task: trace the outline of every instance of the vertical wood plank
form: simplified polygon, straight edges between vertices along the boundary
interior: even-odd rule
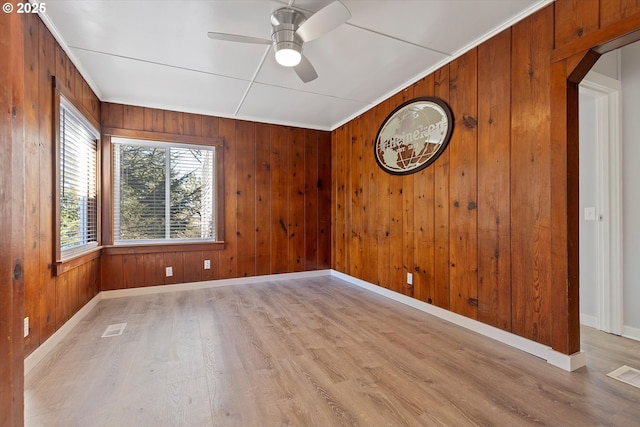
[[[255,124],[251,122],[237,122],[237,167],[236,172],[237,188],[235,196],[236,200],[236,218],[237,228],[236,232],[237,240],[238,276],[254,276],[256,272],[256,237],[255,233],[256,225],[255,195],[256,191],[256,135]]]
[[[331,251],[332,219],[331,215],[333,203],[331,181],[332,150],[331,135],[329,132],[322,132],[318,137],[318,200],[319,204],[318,211],[318,269],[324,269],[331,268]]]
[[[89,262],[82,265],[78,267],[78,283],[79,287],[78,304],[78,311],[92,298],[91,292],[92,294],[93,284],[91,281],[91,269],[93,265],[93,262]]]
[[[202,121],[202,135],[206,137],[216,137],[220,136],[219,129],[219,123],[220,119],[216,117],[208,116],[203,116]]]
[[[237,193],[237,180],[236,176],[237,172],[236,121],[229,119],[220,119],[219,124],[219,135],[225,139],[224,149],[225,195],[225,211],[224,215],[225,227],[225,249],[219,254],[219,272],[221,278],[230,278],[237,277],[237,220],[236,216],[237,204],[236,191]]]
[[[174,111],[164,111],[164,120],[163,122],[164,132],[177,135],[181,135],[184,133],[183,122],[183,113]]]
[[[125,105],[123,108],[123,126],[125,129],[138,130],[144,130],[144,108],[141,107]]]
[[[183,252],[184,270],[184,275],[183,279],[185,283],[197,282],[203,280],[204,262],[204,255],[203,251],[195,251],[191,252]]]
[[[319,210],[318,199],[318,131],[306,130],[304,142],[304,270],[308,271],[317,269],[318,263],[318,214]]]
[[[80,101],[82,106],[93,115],[95,112],[91,110],[93,109],[92,100],[92,95],[91,97],[92,92],[90,87],[86,81],[80,75],[81,91],[81,96]],[[98,114],[98,123],[100,122]]]
[[[305,133],[304,129],[298,128],[293,128],[290,133],[289,148],[289,162],[288,195],[289,202],[287,227],[288,231],[288,272],[294,272],[302,271],[304,268],[304,207],[304,147]]]
[[[87,84],[85,90],[89,92],[87,96],[89,99],[89,110],[97,121],[100,121],[101,115],[101,103],[97,96],[91,89]]]
[[[76,100],[80,100],[82,96],[82,78],[75,65],[68,57],[67,65],[68,63],[68,77],[71,83],[71,92]]]
[[[455,129],[448,148],[450,155],[450,248],[451,310],[471,318],[477,318],[477,165],[477,50],[473,49],[450,64],[450,105],[455,114]]]
[[[435,207],[434,187],[436,165],[432,164],[415,175],[412,196],[413,201],[414,257],[413,266],[414,280],[414,297],[422,301],[433,302],[433,290],[435,286]],[[414,88],[414,95],[417,97],[434,95],[434,78],[432,74],[418,81]]]
[[[374,150],[375,140],[379,125],[376,120],[376,116],[373,110],[369,110],[361,117],[361,137],[363,141],[362,156],[363,167],[362,172],[363,177],[362,184],[361,206],[363,222],[363,265],[362,278],[371,283],[378,283],[377,274],[377,233],[378,223],[377,212],[374,210],[376,193],[375,190],[377,186],[374,179],[374,175],[379,167],[375,161]]]
[[[599,29],[599,12],[600,0],[563,0],[555,2],[555,45],[560,46],[567,44],[567,43]]]
[[[0,20],[0,74],[3,79],[0,91],[0,139],[2,146],[0,153],[0,230],[0,320],[0,410],[0,424],[20,426],[24,424],[24,354],[21,330],[24,307],[24,276],[20,274],[24,257],[24,174],[23,163],[25,159],[23,134],[24,128],[24,108],[22,94],[24,90],[24,29],[21,15],[15,13],[4,15]]]
[[[71,307],[70,294],[69,290],[70,286],[70,273],[66,272],[56,277],[55,284],[56,293],[55,314],[56,329],[58,329],[71,317],[68,315],[71,311]]]
[[[549,170],[550,166],[550,112],[550,53],[553,46],[553,8],[547,8],[512,26],[512,96],[511,156],[512,296],[512,331],[519,335],[546,344],[551,345],[552,321],[549,311],[551,304],[550,286],[555,286],[550,279],[550,199],[551,187]]]
[[[165,270],[164,253],[147,253],[143,255],[143,260],[142,262],[144,274],[144,286],[153,286],[165,284]]]
[[[39,278],[39,320],[38,324],[40,344],[48,338],[55,332],[55,283],[52,273],[51,265],[53,254],[53,184],[51,180],[53,173],[53,143],[52,126],[41,123],[52,123],[52,109],[53,101],[52,80],[56,67],[56,47],[54,38],[43,23],[39,21],[39,90],[38,113],[40,122],[39,131],[40,148],[38,161],[40,177],[45,179],[39,185],[38,192],[40,201],[39,212],[40,221],[38,238],[40,251]]]
[[[183,129],[184,135],[195,136],[202,136],[202,116],[197,114],[183,114]]]
[[[127,289],[130,288],[140,287],[144,285],[144,275],[143,256],[142,254],[128,254],[122,256],[123,283],[123,287]]]
[[[211,269],[206,270],[202,269],[202,280],[214,280],[219,278],[219,257],[220,251],[203,251],[203,262],[207,259],[211,261]]]
[[[105,103],[103,107],[104,112],[102,118],[102,124],[107,127],[122,128],[124,125],[124,106],[120,104]]]
[[[255,162],[256,166],[255,189],[255,210],[256,214],[255,227],[256,261],[256,274],[261,275],[270,274],[271,266],[270,226],[272,222],[271,217],[271,194],[270,134],[272,125],[256,124],[256,141],[255,154],[256,158]]]
[[[347,215],[346,211],[347,195],[347,173],[346,169],[347,157],[346,150],[349,148],[346,143],[348,123],[334,131],[334,138],[332,139],[334,158],[332,182],[334,186],[333,223],[332,253],[333,265],[334,269],[347,274],[347,253],[349,249],[348,245],[347,230]]]
[[[91,261],[88,274],[88,298],[87,302],[93,298],[100,292],[99,285],[100,263],[100,258],[97,258]]]
[[[288,144],[290,128],[274,127],[271,128],[271,134],[270,138],[271,142],[270,160],[271,170],[271,223],[270,227],[271,237],[271,274],[286,272],[288,267],[288,261],[289,257],[288,250],[288,191],[289,161]]]
[[[387,179],[389,183],[389,256],[388,260],[389,274],[389,288],[400,293],[404,292],[406,281],[406,272],[403,271],[403,257],[404,243],[403,245],[404,231],[403,220],[404,212],[403,205],[404,201],[403,192],[404,177],[395,175],[389,175]],[[389,102],[389,113],[405,101],[405,91],[401,91],[392,97]]]
[[[165,127],[164,126],[164,111],[156,109],[148,108],[144,108],[144,130],[147,131],[163,132]]]
[[[55,46],[55,54],[56,62],[55,75],[57,80],[66,87],[69,88],[70,84],[67,78],[67,57],[64,51],[61,46],[56,43]]]
[[[204,259],[209,259],[211,262],[211,270],[203,270],[202,275],[202,280],[213,280],[220,277],[220,255],[221,251],[206,251],[203,255]],[[209,116],[202,116],[202,136],[209,137],[220,137],[220,118]],[[226,163],[230,160],[225,160],[225,172],[226,170]],[[225,181],[225,189],[228,184]],[[227,144],[225,140],[225,145]]]
[[[79,284],[78,281],[78,268],[74,268],[63,274],[66,276],[67,280],[66,286],[63,292],[66,291],[66,305],[65,310],[63,313],[64,321],[66,322],[77,311],[78,307]]]
[[[77,305],[76,309],[72,315],[79,310],[89,301],[90,297],[89,298],[91,284],[90,281],[89,273],[91,265],[91,261],[82,265],[77,268],[78,296],[77,301]]]
[[[357,277],[362,277],[364,265],[363,224],[363,212],[361,208],[363,195],[363,167],[362,163],[363,153],[363,126],[362,115],[353,120],[350,129],[349,127],[350,134],[347,139],[349,147],[349,151],[347,164],[350,164],[350,183],[346,201],[349,205],[349,212],[347,221],[350,225],[347,230],[350,241],[349,247],[350,257],[348,274]]]
[[[415,221],[414,216],[414,197],[415,174],[410,174],[402,176],[402,224],[403,228],[402,235],[402,270],[399,278],[402,284],[402,291],[405,295],[413,297],[415,293],[414,283],[409,284],[406,275],[409,273],[413,274],[415,250],[414,245],[414,225]],[[415,97],[415,84],[403,90],[403,102],[407,101]]]
[[[100,257],[101,263],[100,271],[101,269],[101,290],[109,290],[124,289],[123,259],[123,255],[111,255],[109,256],[104,256]],[[144,283],[141,283],[142,286]]]
[[[176,251],[174,252],[164,252],[164,267],[172,267],[173,276],[165,277],[164,282],[166,284],[176,284],[185,282],[184,275],[184,256],[190,256],[189,252]]]
[[[24,339],[25,353],[30,354],[39,344],[39,310],[40,236],[40,201],[39,188],[41,183],[39,164],[40,140],[39,117],[38,113],[39,105],[39,29],[38,20],[34,15],[25,16],[24,53],[24,115],[25,129],[24,133],[25,169],[24,182],[25,212],[24,225],[25,237],[24,270],[25,283],[24,296],[25,305],[24,310],[24,316],[30,318],[30,328],[29,335]]]
[[[510,106],[511,95],[510,86],[503,83],[510,80],[511,57],[511,30],[506,30],[478,47],[478,299],[478,320],[508,331],[511,329],[511,269],[510,226],[510,132],[511,127]]]
[[[449,220],[449,166],[450,150],[448,147],[432,165],[434,169],[435,231],[435,279],[433,289],[429,290],[428,294],[433,296],[427,298],[427,302],[431,302],[435,305],[446,309],[450,309],[450,286],[449,229],[450,225]],[[434,90],[435,96],[449,103],[449,66],[445,66],[434,73]]]
[[[375,187],[375,194],[372,194],[376,203],[371,207],[377,214],[377,220],[378,220],[376,237],[377,255],[377,284],[385,288],[390,288],[390,226],[391,228],[390,205],[391,201],[390,194],[390,175],[377,166],[373,179]],[[380,104],[376,110],[375,115],[375,123],[382,124],[391,110],[388,100]]]

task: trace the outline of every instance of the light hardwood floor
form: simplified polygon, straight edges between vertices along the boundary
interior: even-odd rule
[[[640,426],[640,390],[609,378],[604,374],[624,364],[640,368],[640,343],[604,334],[588,328],[583,330],[583,349],[587,351],[588,366],[570,374],[536,358],[329,276],[311,279],[270,282],[102,301],[25,380],[25,418],[27,426],[338,426],[345,425],[368,426],[590,426],[595,425]],[[100,338],[108,324],[128,323],[123,336]]]

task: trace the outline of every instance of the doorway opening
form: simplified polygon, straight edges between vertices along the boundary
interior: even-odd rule
[[[621,80],[595,71],[602,69],[607,70],[606,63],[613,63],[614,67],[608,66],[609,73],[619,75],[620,51],[616,50],[604,55],[580,84],[579,95],[579,105],[580,209],[579,227],[580,231],[580,323],[610,333],[621,335],[623,326],[622,237],[622,185]]]

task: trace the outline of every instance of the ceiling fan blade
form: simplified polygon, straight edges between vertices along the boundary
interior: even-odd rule
[[[305,42],[311,41],[331,31],[347,21],[351,16],[350,10],[338,0],[336,0],[318,11],[307,19],[298,29],[295,33]]]
[[[245,43],[258,44],[268,45],[272,44],[272,40],[265,39],[233,34],[212,32],[208,32],[208,37],[215,40],[219,40],[237,42]]]
[[[303,54],[300,62],[297,66],[293,67],[295,72],[301,80],[305,83],[307,83],[317,78],[318,75],[312,64],[310,62]]]

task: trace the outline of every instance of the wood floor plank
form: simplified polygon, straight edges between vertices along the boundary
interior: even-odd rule
[[[587,367],[569,374],[532,356],[393,301],[328,276],[302,280],[285,280],[101,301],[25,379],[25,426],[151,426],[178,425],[201,426],[486,426],[490,425],[583,426],[632,426],[640,424],[640,390],[610,378],[605,374],[625,364],[640,368],[640,343],[583,328],[583,348],[587,353]],[[100,338],[108,324],[128,323],[122,336]]]

